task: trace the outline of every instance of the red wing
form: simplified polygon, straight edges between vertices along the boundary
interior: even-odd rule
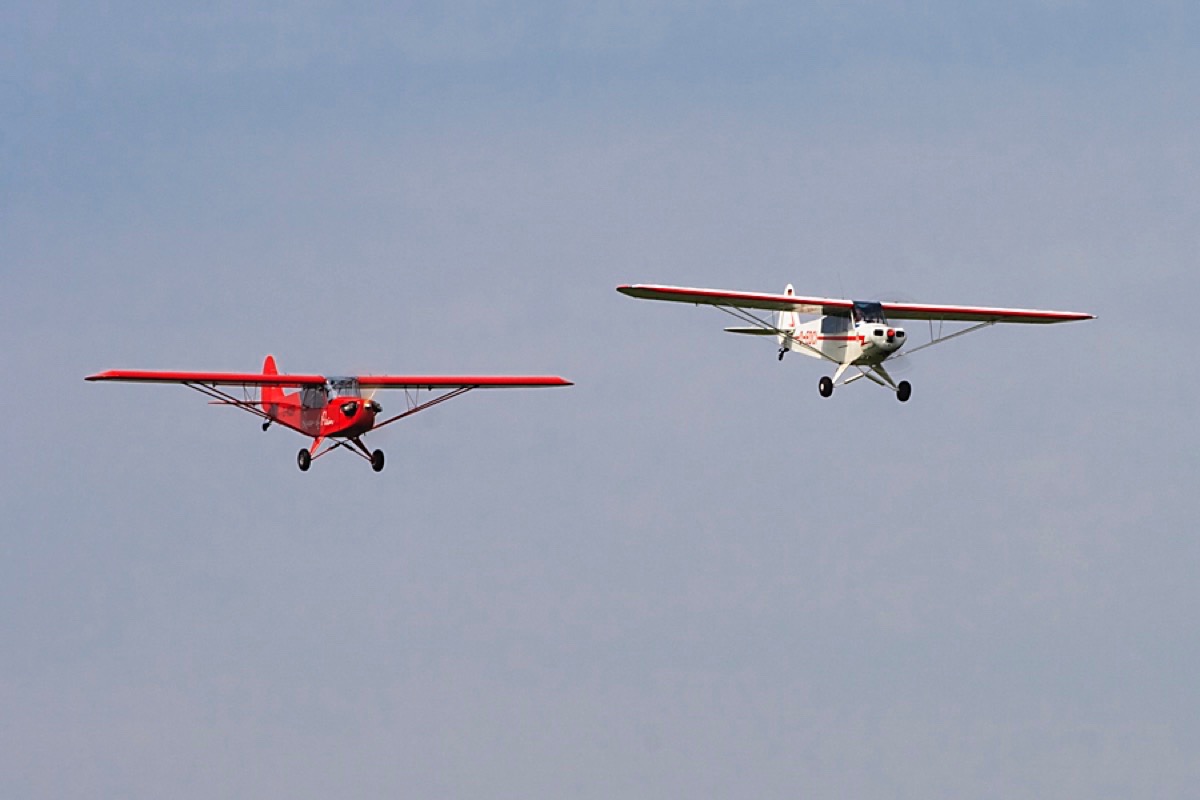
[[[1094,315],[1078,312],[1043,310],[919,304],[915,303],[890,303],[884,302],[883,307],[888,319],[910,319],[955,322],[986,322],[1043,324],[1094,319]]]
[[[150,383],[198,384],[211,386],[222,385],[293,387],[312,386],[324,386],[325,376],[315,375],[203,372],[130,370],[111,370],[86,377],[87,381],[116,381]]]
[[[574,385],[570,382],[558,376],[480,376],[436,375],[365,375],[357,377],[360,387],[370,389],[411,389],[506,388],[533,388]]]
[[[758,293],[671,286],[637,284],[620,286],[617,291],[635,298],[708,305],[779,311],[793,311],[799,313],[817,315],[844,314],[853,306],[851,301],[831,298],[813,297],[803,297],[795,295]]]

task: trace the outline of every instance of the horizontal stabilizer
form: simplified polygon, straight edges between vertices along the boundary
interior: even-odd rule
[[[723,330],[732,333],[749,335],[772,336],[779,335],[777,330],[768,328],[760,327],[727,327]]]

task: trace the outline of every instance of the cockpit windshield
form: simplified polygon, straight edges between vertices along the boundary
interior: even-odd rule
[[[878,302],[855,301],[852,310],[854,319],[856,323],[860,322],[882,324],[888,324],[882,305]]]
[[[361,397],[361,390],[357,378],[351,377],[332,377],[327,380],[334,396],[339,397]]]

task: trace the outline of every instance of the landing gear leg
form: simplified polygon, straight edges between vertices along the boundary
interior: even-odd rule
[[[298,468],[302,471],[307,471],[310,467],[312,458],[308,449],[302,449],[298,452],[297,459]]]
[[[897,399],[901,402],[907,402],[911,395],[911,384],[907,381],[901,381],[897,387]]]
[[[380,472],[383,470],[385,463],[385,457],[383,451],[380,449],[376,449],[371,455],[370,461],[372,468],[375,472]]]
[[[787,351],[787,347],[781,347],[778,352],[778,361],[782,361]]]
[[[834,386],[832,379],[827,376],[820,378],[819,385],[819,392],[822,397],[829,397],[833,394]]]

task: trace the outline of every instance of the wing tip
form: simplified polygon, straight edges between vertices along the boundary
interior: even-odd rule
[[[526,383],[516,383],[515,386],[529,386],[533,388],[550,387],[564,387],[576,385],[574,383],[560,376],[535,376]]]

